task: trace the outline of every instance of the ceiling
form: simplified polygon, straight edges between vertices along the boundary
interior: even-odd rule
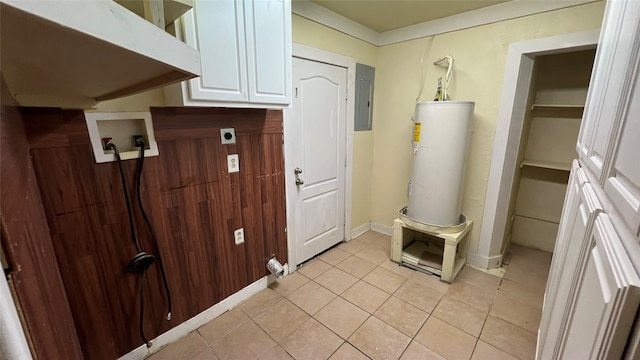
[[[310,0],[313,2],[360,24],[378,32],[383,32],[461,13],[501,3],[508,0]]]

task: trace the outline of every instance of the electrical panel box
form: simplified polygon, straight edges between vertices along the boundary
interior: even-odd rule
[[[375,72],[375,68],[370,66],[357,63],[356,68],[355,105],[355,116],[354,131],[363,131],[372,130],[372,120],[373,98]]]

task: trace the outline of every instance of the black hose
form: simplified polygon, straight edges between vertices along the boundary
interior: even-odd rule
[[[114,143],[110,142],[106,145],[113,149],[116,157],[122,182],[124,197],[125,195],[125,201],[127,208],[131,231],[131,236],[134,243],[139,254],[143,252],[142,251],[136,236],[134,225],[133,216],[127,188],[124,173],[122,166],[122,161],[117,147]],[[139,324],[139,330],[141,338],[149,349],[152,345],[147,339],[144,332],[144,288],[146,280],[146,273],[147,267],[144,267],[142,271],[142,278],[140,279],[139,290],[140,305]]]
[[[144,331],[144,293],[146,281],[146,271],[144,271],[140,280],[139,291],[140,304],[139,327],[139,331],[141,338],[149,349],[152,345],[151,343],[146,337]]]
[[[122,162],[119,151],[117,147],[114,143],[110,142],[106,145],[113,149],[116,157],[119,169],[125,199],[128,215],[130,226],[131,238],[139,254],[142,251],[136,235],[134,224],[133,215],[131,205],[129,199],[129,195],[125,177],[124,172],[122,166]]]
[[[137,144],[140,148],[140,156],[138,166],[137,183],[136,181],[137,198],[139,207],[146,225],[156,246],[159,247],[157,237],[144,208],[141,196],[141,180],[143,171],[145,148],[144,140],[137,140]],[[157,258],[167,299],[167,320],[171,320],[172,312],[172,301],[165,270],[160,253],[158,248]]]

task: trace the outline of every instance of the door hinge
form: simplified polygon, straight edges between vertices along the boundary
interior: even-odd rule
[[[295,98],[298,98],[298,87],[295,87]]]

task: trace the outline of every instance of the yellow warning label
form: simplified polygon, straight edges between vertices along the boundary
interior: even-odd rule
[[[421,124],[419,123],[415,123],[414,126],[413,138],[413,142],[417,142],[416,143],[420,142],[420,138]]]

